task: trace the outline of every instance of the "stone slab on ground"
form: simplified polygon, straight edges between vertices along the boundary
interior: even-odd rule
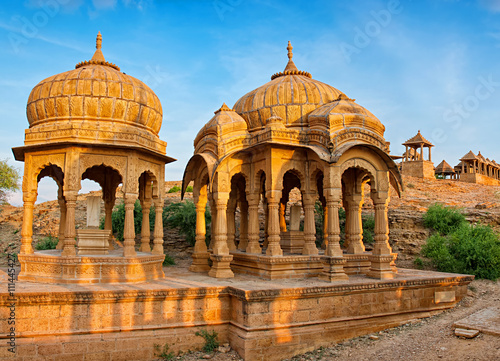
[[[459,337],[472,338],[476,337],[479,333],[481,331],[477,330],[468,329],[460,328],[456,328],[454,334]]]
[[[461,320],[454,323],[452,327],[459,328],[478,330],[484,333],[493,335],[500,336],[500,307],[488,307],[477,312]]]

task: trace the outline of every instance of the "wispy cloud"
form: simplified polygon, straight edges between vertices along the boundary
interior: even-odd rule
[[[492,12],[496,12],[494,13],[500,12],[500,0],[479,0],[479,2],[480,6],[481,6]]]

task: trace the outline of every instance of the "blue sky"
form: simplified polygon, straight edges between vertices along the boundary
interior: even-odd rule
[[[224,101],[231,107],[243,94],[271,80],[269,76],[285,68],[287,40],[292,41],[295,63],[299,69],[310,72],[314,78],[334,86],[374,113],[386,127],[386,140],[391,142],[391,153],[400,154],[405,150],[401,144],[419,130],[437,146],[432,150],[435,166],[444,158],[453,166],[469,149],[500,162],[499,138],[500,124],[500,0],[337,1],[161,0],[5,0],[0,9],[0,59],[2,66],[0,81],[0,158],[21,169],[23,164],[13,160],[11,147],[22,145],[27,124],[25,108],[31,88],[46,77],[72,69],[76,63],[92,58],[95,47],[95,37],[99,30],[103,36],[103,52],[107,60],[120,66],[121,70],[145,82],[156,92],[162,102],[164,117],[160,137],[168,143],[167,154],[179,160],[167,166],[166,180],[179,180],[193,149],[193,138]],[[40,184],[39,201],[56,198],[55,183],[45,178]],[[21,193],[10,198],[13,204],[21,204]]]

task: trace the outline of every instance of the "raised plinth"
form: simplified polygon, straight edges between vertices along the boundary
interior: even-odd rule
[[[290,231],[280,233],[280,245],[283,252],[288,253],[297,254],[301,254],[305,243],[304,238],[304,232],[297,230],[288,230]]]
[[[204,274],[188,272],[186,267],[170,267],[167,278],[146,284],[80,285],[53,285],[16,282],[16,355],[9,354],[6,339],[12,299],[6,286],[0,289],[0,330],[4,336],[0,350],[0,361],[18,360],[28,353],[32,359],[46,359],[48,354],[55,360],[154,360],[154,344],[169,344],[174,352],[201,349],[205,339],[194,334],[201,328],[217,331],[220,343],[229,343],[245,361],[276,361],[332,344],[349,338],[368,334],[403,324],[416,318],[426,317],[454,306],[467,292],[467,284],[473,280],[472,276],[403,269],[391,280],[368,279],[365,275],[353,275],[345,282],[330,284],[317,279],[266,281],[239,274],[232,279],[215,279]]]
[[[165,256],[138,252],[136,257],[123,258],[121,250],[109,251],[109,255],[97,255],[61,257],[61,250],[46,250],[27,255],[19,253],[18,258],[21,265],[21,271],[18,277],[19,281],[68,284],[73,283],[134,283],[150,281],[164,278],[162,264]]]
[[[233,259],[231,263],[231,269],[237,273],[248,274],[260,277],[266,279],[295,278],[301,278],[316,277],[323,271],[323,265],[321,261],[322,256],[318,255],[299,255],[291,254],[280,256],[274,256],[250,254],[239,251],[232,251]]]

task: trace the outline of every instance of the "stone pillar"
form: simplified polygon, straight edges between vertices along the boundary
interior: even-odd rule
[[[67,191],[63,193],[66,200],[66,220],[65,227],[64,244],[62,254],[62,256],[66,256],[71,257],[76,255],[76,251],[75,247],[76,243],[75,236],[76,238],[75,219],[75,212],[77,195],[77,191]]]
[[[23,219],[21,233],[21,243],[20,254],[32,254],[34,253],[32,245],[33,223],[33,214],[34,204],[36,200],[37,194],[36,192],[23,192]]]
[[[388,209],[387,205],[388,201],[388,197],[387,193],[376,193],[373,197],[375,212],[375,242],[372,254],[369,258],[371,262],[371,265],[368,274],[369,277],[380,279],[389,279],[394,278],[394,274],[391,265],[393,259],[392,250],[388,242],[389,238],[388,215]]]
[[[423,153],[423,144],[421,144],[420,147],[420,160],[422,161],[424,160]]]
[[[217,211],[216,207],[215,202],[212,198],[210,201],[211,221],[211,238],[210,243],[208,248],[212,251],[214,246],[215,240],[215,227],[217,223]]]
[[[429,157],[429,161],[432,161],[431,154],[431,147],[428,147],[428,151],[429,155],[428,153]]]
[[[330,194],[327,199],[328,219],[328,241],[325,253],[326,256],[338,257],[342,257],[343,253],[340,247],[340,227],[339,216],[340,200],[340,196],[336,197],[334,191],[325,190],[325,193],[329,192]]]
[[[323,264],[323,271],[319,278],[330,282],[348,280],[348,276],[345,274],[344,267],[346,260],[340,247],[340,232],[339,213],[341,189],[325,188],[324,192],[326,197],[327,221],[327,228],[328,240],[325,252],[325,256],[322,260]]]
[[[268,234],[269,220],[269,210],[267,198],[263,197],[264,220],[264,238],[263,247],[266,248],[267,248],[269,240],[268,241],[269,232]]]
[[[226,216],[229,193],[227,192],[218,192],[214,194],[214,199],[216,210],[216,222],[214,232],[214,242],[213,253],[210,257],[212,261],[212,266],[208,274],[209,276],[217,278],[228,278],[235,277],[230,267],[230,263],[232,260],[233,256],[229,254],[229,249],[227,243],[227,221]]]
[[[408,147],[406,144],[405,148],[406,146],[405,161],[408,161],[409,157],[408,151]]]
[[[248,245],[246,248],[246,253],[255,254],[261,254],[262,250],[259,243],[259,228],[258,209],[260,197],[259,193],[247,193],[248,209]]]
[[[280,244],[280,238],[279,215],[279,203],[281,196],[281,191],[271,190],[266,192],[266,195],[268,207],[267,231],[268,243],[266,253],[266,255],[273,256],[282,256],[283,253]]]
[[[160,196],[154,199],[155,213],[154,237],[153,242],[153,247],[152,254],[159,255],[164,255],[163,242],[163,238],[164,234],[163,229],[163,207],[164,203],[162,198]]]
[[[465,161],[462,161],[462,174],[466,173],[465,172]]]
[[[113,198],[111,199],[105,199],[104,208],[105,206],[105,216],[104,229],[110,231],[109,244],[109,250],[113,250],[114,248],[112,243],[113,239],[112,224],[112,213],[114,205],[115,199]]]
[[[233,200],[230,200],[231,205],[227,207],[226,215],[227,223],[227,243],[229,250],[229,251],[233,251],[237,249],[235,242],[235,216],[236,206],[233,202]]]
[[[362,241],[362,231],[361,208],[361,203],[363,198],[361,194],[354,194],[349,197],[347,213],[348,211],[349,213],[348,221],[349,225],[349,241],[348,245],[347,252],[353,254],[361,254],[366,250]],[[346,231],[346,239],[347,237],[347,229]]]
[[[248,202],[244,201],[243,200],[240,204],[240,238],[238,246],[238,250],[245,251],[248,245],[248,224],[249,222],[248,217],[249,207]]]
[[[286,222],[285,218],[286,204],[280,202],[279,213],[279,218],[280,232],[285,232],[287,231]]]
[[[151,200],[145,200],[141,202],[142,212],[141,238],[141,242],[140,251],[143,252],[151,252],[150,241],[150,214]]]
[[[328,244],[328,236],[329,232],[328,225],[328,207],[323,207],[323,241],[321,247],[324,251],[325,250]]]
[[[196,238],[194,249],[192,256],[193,262],[189,268],[190,271],[195,272],[208,272],[210,269],[208,262],[210,256],[206,244],[206,223],[205,216],[207,200],[206,189],[206,185],[204,185],[198,196],[195,195],[194,199],[196,207],[196,233],[195,240]]]
[[[56,249],[61,250],[63,249],[64,243],[65,234],[66,212],[66,203],[64,198],[61,194],[58,198],[58,202],[60,210],[60,219],[58,237],[58,242],[56,248]]]
[[[124,198],[125,208],[125,216],[123,238],[124,236],[123,249],[123,257],[136,257],[135,244],[135,239],[134,216],[134,205],[137,198],[137,194],[126,193]]]
[[[304,221],[304,241],[305,241],[302,253],[304,255],[318,255],[318,250],[315,243],[316,237],[315,238],[316,230],[315,226],[314,209],[314,204],[315,200],[314,197],[315,193],[308,193],[304,192],[302,196],[303,203],[305,216]]]

